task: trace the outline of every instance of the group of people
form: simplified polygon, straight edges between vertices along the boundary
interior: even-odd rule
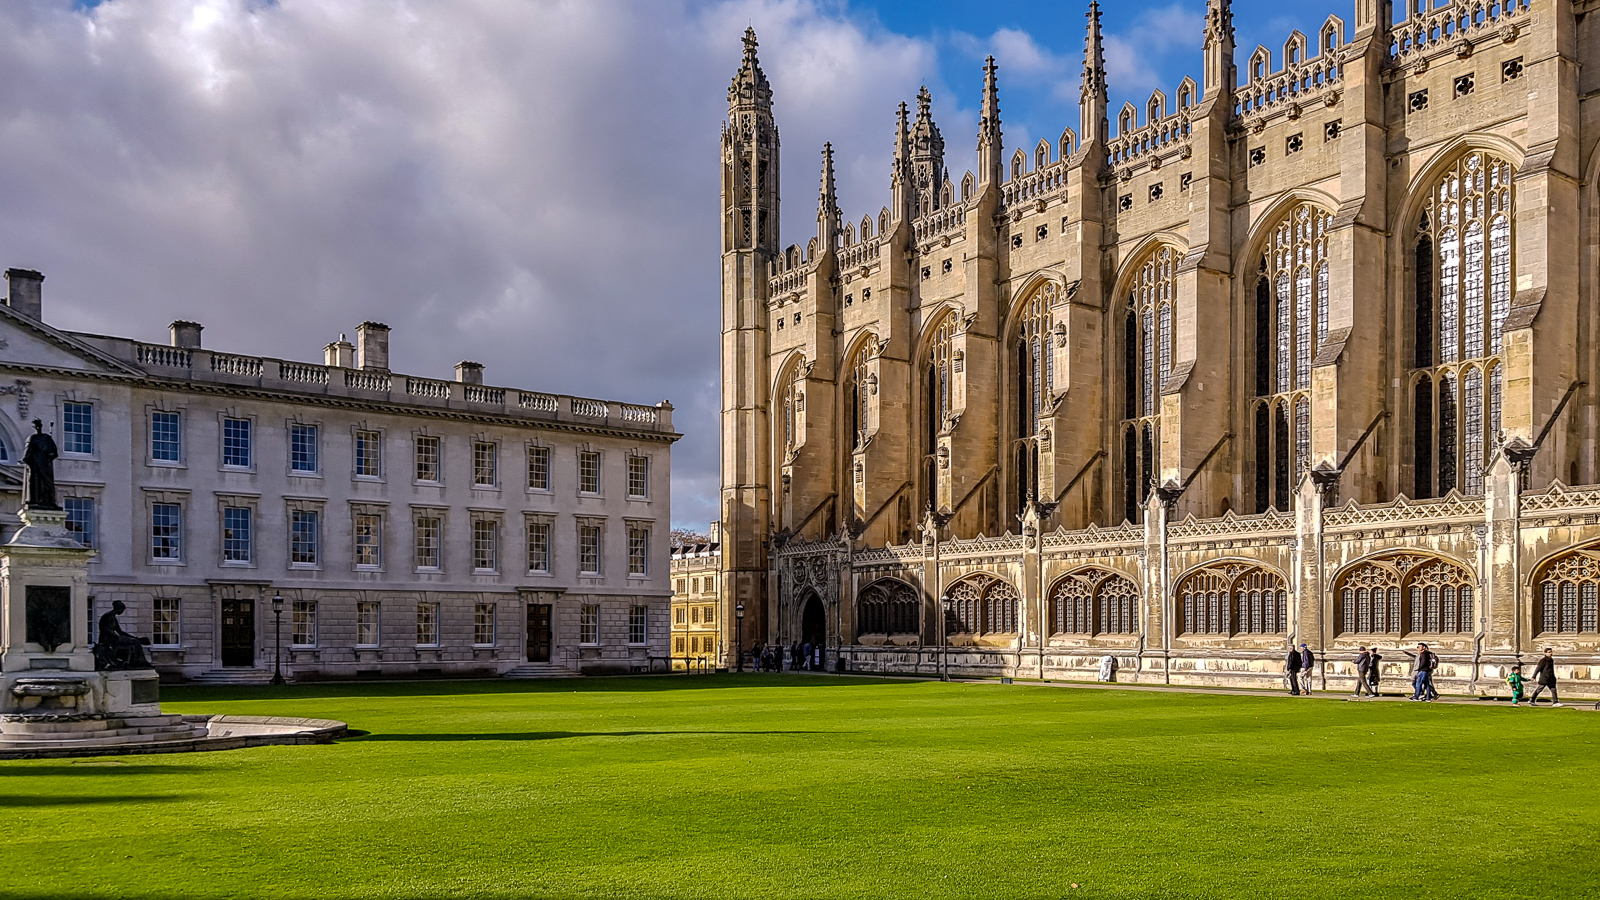
[[[758,644],[752,649],[750,659],[752,668],[758,671],[823,671],[823,645],[797,642],[788,648],[781,645]]]
[[[1412,694],[1408,699],[1413,702],[1434,702],[1439,696],[1432,679],[1440,661],[1425,643],[1418,643],[1415,653],[1401,648],[1401,652],[1411,659]],[[1286,680],[1291,695],[1311,694],[1312,677],[1317,661],[1315,655],[1305,642],[1289,650],[1285,659]],[[1364,692],[1371,698],[1378,698],[1382,657],[1377,646],[1369,647],[1361,645],[1355,658],[1357,680],[1353,698],[1360,699]],[[1534,677],[1535,688],[1529,702],[1529,706],[1536,705],[1541,692],[1550,691],[1550,706],[1560,706],[1552,648],[1547,647],[1535,668]],[[1520,665],[1514,665],[1505,679],[1511,691],[1513,707],[1520,705],[1524,697],[1525,682]]]

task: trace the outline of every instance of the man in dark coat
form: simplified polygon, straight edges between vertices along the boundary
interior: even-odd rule
[[[1299,696],[1300,690],[1299,675],[1303,664],[1301,654],[1295,648],[1291,647],[1285,660],[1286,674],[1291,695]]]
[[[1378,688],[1381,671],[1381,665],[1382,657],[1377,646],[1371,647],[1368,675],[1368,685],[1369,691],[1374,698],[1380,696]]]
[[[1546,647],[1542,658],[1538,661],[1534,673],[1535,688],[1530,701],[1530,706],[1536,706],[1539,695],[1547,689],[1551,692],[1551,707],[1563,706],[1559,700],[1552,648]]]
[[[1302,671],[1301,676],[1302,690],[1308,696],[1313,689],[1313,675],[1317,662],[1313,653],[1306,643],[1302,642],[1300,646],[1301,666]]]
[[[1359,699],[1364,688],[1375,698],[1376,694],[1371,685],[1370,670],[1372,666],[1372,654],[1364,644],[1359,649],[1355,662],[1356,668],[1356,683],[1353,697]]]
[[[1413,659],[1413,680],[1414,692],[1411,701],[1431,702],[1439,696],[1432,683],[1433,674],[1438,664],[1438,659],[1425,643],[1419,643],[1417,653],[1413,654],[1408,651],[1401,651]]]

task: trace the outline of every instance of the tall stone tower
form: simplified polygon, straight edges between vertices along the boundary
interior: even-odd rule
[[[765,632],[767,559],[765,543],[771,530],[769,435],[767,289],[770,264],[778,252],[779,196],[779,136],[773,120],[770,85],[758,62],[756,33],[746,30],[742,63],[730,86],[728,118],[722,136],[722,362],[721,455],[722,591],[724,634],[730,638],[722,643],[731,654]],[[734,611],[742,603],[745,614],[741,621]]]

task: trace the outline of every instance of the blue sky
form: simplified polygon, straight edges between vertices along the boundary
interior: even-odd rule
[[[886,204],[895,107],[929,85],[954,181],[972,165],[983,56],[998,57],[1006,145],[1027,147],[1076,124],[1086,2],[920,0],[3,0],[0,24],[0,264],[45,271],[46,319],[63,327],[161,341],[172,318],[201,320],[208,347],[314,361],[324,345],[366,318],[390,323],[395,370],[444,378],[461,358],[485,362],[488,383],[642,403],[672,399],[683,439],[673,450],[673,521],[697,528],[716,515],[718,486],[718,138],[745,26],[757,27],[783,138],[784,241],[803,244],[813,231],[820,146],[834,143],[842,205],[852,221]],[[1200,73],[1204,1],[1113,2],[1103,12],[1113,109]],[[1294,27],[1313,36],[1331,11],[1351,19],[1349,0],[1329,5],[1248,0],[1234,7],[1241,64],[1258,42],[1278,53]]]

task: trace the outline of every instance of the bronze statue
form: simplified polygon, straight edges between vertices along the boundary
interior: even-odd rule
[[[119,600],[113,603],[112,610],[99,618],[99,639],[93,648],[97,669],[106,670],[152,668],[151,664],[145,654],[144,648],[150,641],[146,638],[139,638],[122,630],[117,617],[126,610],[125,604]]]
[[[27,472],[25,487],[24,505],[27,509],[50,510],[62,509],[57,502],[53,465],[58,456],[57,446],[51,436],[43,432],[43,422],[37,418],[32,421],[36,431],[28,440],[22,460]]]

